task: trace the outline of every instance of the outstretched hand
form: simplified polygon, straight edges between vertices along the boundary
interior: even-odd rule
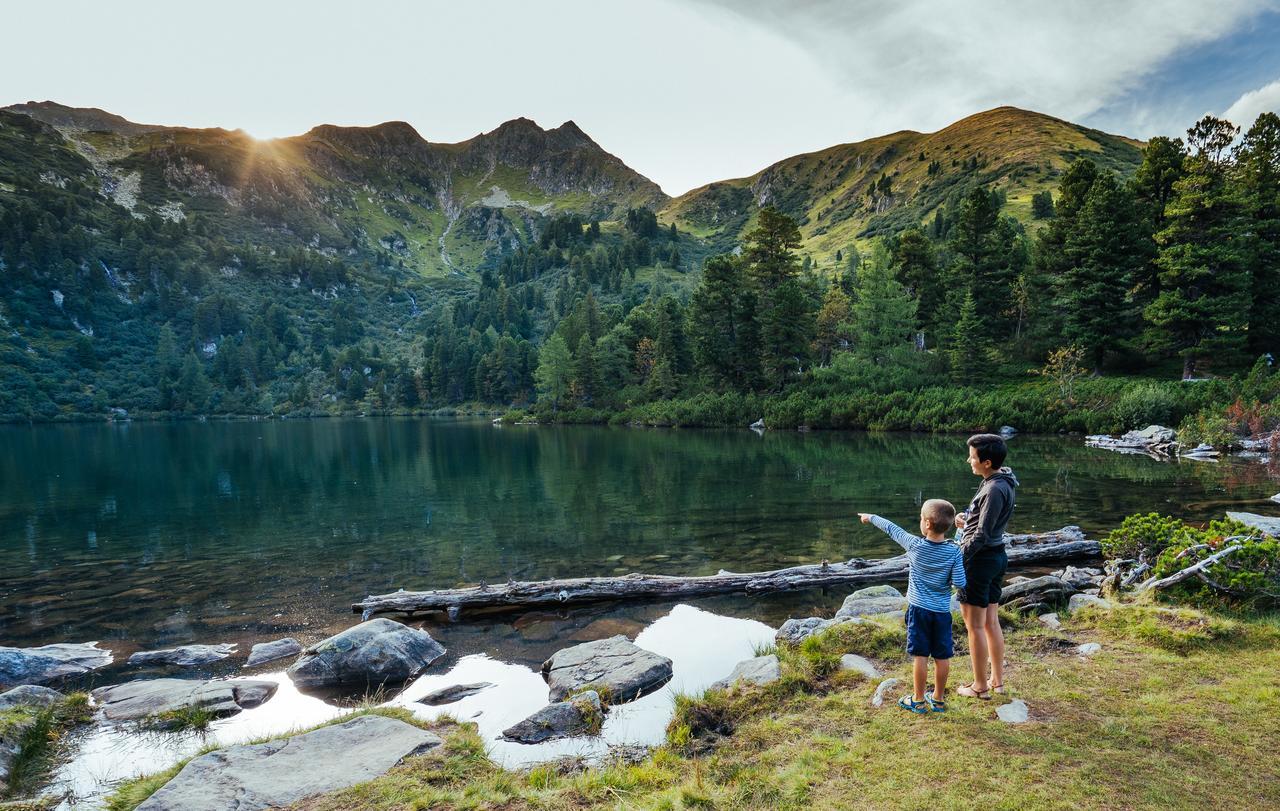
[[[866,524],[870,523],[873,514],[865,513],[857,513],[862,523]]]

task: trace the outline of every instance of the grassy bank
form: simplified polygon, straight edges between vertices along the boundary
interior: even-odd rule
[[[7,783],[0,783],[0,800],[23,797],[33,794],[47,778],[59,753],[59,744],[64,733],[78,724],[87,722],[91,715],[87,694],[74,692],[50,707],[20,706],[0,711],[0,744],[14,751]]]
[[[617,763],[584,770],[560,763],[513,774],[493,766],[473,725],[445,723],[446,745],[369,783],[298,804],[293,811],[403,811],[407,809],[780,808],[1204,808],[1228,799],[1234,807],[1273,807],[1280,802],[1280,769],[1271,750],[1280,733],[1280,615],[1242,617],[1139,606],[1079,612],[1058,632],[1010,615],[1008,682],[1013,694],[988,703],[954,698],[946,715],[910,716],[893,705],[900,688],[878,709],[868,703],[877,683],[835,669],[840,653],[861,652],[879,663],[886,677],[910,678],[900,628],[889,625],[830,633],[797,649],[782,649],[783,678],[769,687],[679,699],[667,744],[636,764]],[[995,706],[1014,697],[1030,706],[1030,722],[1011,726],[995,719]],[[1097,641],[1103,649],[1089,658],[1076,654],[1074,645]],[[960,679],[969,662],[961,649],[954,665]],[[111,810],[126,811],[134,805],[116,800]]]

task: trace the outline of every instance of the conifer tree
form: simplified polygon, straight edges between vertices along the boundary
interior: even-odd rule
[[[1246,250],[1245,259],[1250,279],[1251,306],[1249,311],[1248,348],[1250,355],[1255,357],[1268,352],[1280,357],[1280,117],[1270,111],[1260,115],[1241,141],[1236,156],[1236,180],[1244,209]]]
[[[554,333],[544,344],[539,354],[539,361],[535,376],[536,383],[540,399],[551,403],[553,411],[557,410],[567,394],[573,375],[572,356],[564,339],[559,333]]]
[[[895,277],[889,254],[883,243],[878,243],[870,261],[864,262],[859,274],[857,289],[858,295],[852,306],[852,322],[854,337],[854,351],[860,357],[875,364],[883,364],[888,360],[893,350],[906,346],[915,328],[917,304],[910,296],[907,290]]]
[[[971,291],[967,292],[960,307],[953,335],[948,352],[953,380],[962,385],[978,383],[984,378],[983,369],[986,341],[983,326],[978,314],[976,301]]]

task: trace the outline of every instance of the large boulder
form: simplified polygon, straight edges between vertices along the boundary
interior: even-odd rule
[[[384,685],[397,685],[412,679],[445,653],[445,649],[426,632],[386,618],[377,618],[362,623],[304,649],[300,657],[286,672],[300,689],[348,688],[374,688]]]
[[[83,643],[63,643],[27,648],[6,647],[0,646],[0,689],[23,684],[47,684],[58,680],[82,675],[110,664],[114,658],[111,651],[97,647],[97,642]]]
[[[785,621],[775,634],[775,641],[779,644],[798,645],[806,638],[822,631],[836,623],[835,620],[818,617],[810,617],[806,618],[791,618]]]
[[[216,645],[193,644],[169,649],[137,652],[130,656],[128,665],[167,665],[181,667],[192,667],[206,665],[227,658],[235,652],[236,644],[225,643]]]
[[[573,736],[598,734],[603,724],[603,708],[599,695],[594,691],[584,691],[567,700],[551,704],[539,710],[529,717],[506,729],[501,735],[501,739],[524,744],[534,744]]]
[[[551,701],[560,701],[570,693],[585,689],[597,690],[608,704],[616,704],[631,701],[659,689],[672,678],[672,660],[636,646],[623,635],[585,643],[561,650],[543,663],[541,671],[549,686]]]
[[[290,638],[282,639],[253,645],[249,656],[244,667],[252,667],[296,655],[302,652],[303,647],[296,639]]]
[[[846,619],[889,614],[905,610],[907,606],[906,598],[896,588],[886,585],[879,585],[858,590],[849,595],[836,613],[836,619]]]
[[[101,707],[106,718],[113,721],[142,720],[189,708],[203,709],[218,717],[225,717],[260,705],[271,698],[277,690],[277,682],[243,679],[218,681],[162,678],[134,681],[96,689],[92,693],[93,700]]]
[[[0,711],[19,707],[41,709],[52,706],[66,698],[63,694],[50,688],[34,685],[20,685],[0,694]]]
[[[193,759],[171,780],[136,808],[140,811],[248,811],[289,806],[308,797],[345,788],[378,777],[408,757],[423,753],[443,743],[438,736],[402,721],[377,715],[367,715],[302,734],[258,744],[234,746],[210,752]]]
[[[710,689],[728,689],[738,684],[757,685],[765,685],[779,680],[781,676],[780,662],[776,654],[759,656],[739,662],[728,676],[714,683]]]
[[[1001,592],[1000,603],[1019,610],[1041,613],[1048,607],[1065,603],[1071,595],[1075,594],[1078,590],[1062,578],[1052,575],[1047,575],[1020,581],[1007,586]]]

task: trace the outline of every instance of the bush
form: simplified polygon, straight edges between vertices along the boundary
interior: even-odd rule
[[[1113,415],[1121,431],[1141,428],[1154,424],[1166,424],[1173,421],[1179,406],[1177,398],[1167,387],[1153,382],[1145,382],[1133,386],[1125,391],[1117,401],[1113,409]]]
[[[1205,579],[1190,579],[1170,590],[1199,603],[1226,603],[1255,608],[1266,608],[1280,605],[1280,540],[1260,534],[1233,522],[1220,522],[1219,530],[1229,530],[1231,534],[1217,535],[1208,531],[1183,547],[1170,546],[1158,556],[1152,572],[1157,577],[1169,576],[1216,553],[1229,544],[1240,544],[1242,548],[1209,567]]]
[[[1167,550],[1178,552],[1201,543],[1216,547],[1226,537],[1254,534],[1254,530],[1238,522],[1227,520],[1211,522],[1207,528],[1201,529],[1175,518],[1163,516],[1156,513],[1130,515],[1122,522],[1121,526],[1102,539],[1101,544],[1104,554],[1110,558],[1135,558],[1154,563]],[[1178,568],[1183,568],[1195,561],[1189,561]]]

